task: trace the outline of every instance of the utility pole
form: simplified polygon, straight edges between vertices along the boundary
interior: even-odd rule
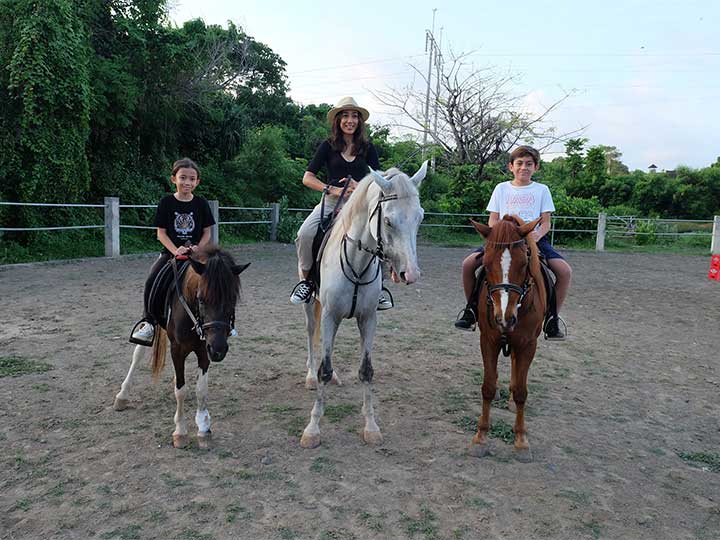
[[[440,30],[440,44],[436,48],[436,56],[435,60],[436,68],[436,90],[434,102],[434,111],[433,132],[437,137],[437,131],[438,111],[440,91],[440,82],[443,72],[443,58],[441,50],[443,26]],[[435,173],[435,155],[434,152],[431,161],[431,171]]]
[[[422,151],[422,158],[424,161],[426,154],[426,150],[430,121],[429,117],[430,97],[430,91],[433,61],[436,44],[434,37],[435,16],[436,14],[437,8],[433,8],[433,15],[432,30],[428,31],[426,29],[426,42],[425,49],[428,53],[429,59],[426,96],[425,111],[424,133]]]

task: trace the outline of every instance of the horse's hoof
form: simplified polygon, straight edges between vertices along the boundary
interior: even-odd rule
[[[197,439],[199,449],[210,449],[212,446],[212,435],[210,431],[206,432],[198,433],[198,437]]]
[[[533,458],[530,448],[515,448],[515,456],[518,461],[523,463],[527,463],[532,462]]]
[[[189,443],[189,438],[187,434],[183,435],[181,435],[173,434],[173,446],[176,448],[185,448]]]
[[[303,432],[300,442],[300,446],[305,449],[312,449],[318,447],[320,444],[320,435],[318,434],[309,435]]]
[[[383,442],[383,437],[380,431],[370,431],[364,430],[363,437],[366,444],[373,446],[381,445]]]
[[[114,401],[113,407],[115,411],[121,411],[125,410],[128,406],[129,404],[129,400],[117,398],[117,396]]]
[[[509,399],[507,405],[509,411],[515,413],[517,412],[517,407],[515,402],[513,399]]]
[[[480,458],[488,456],[491,454],[490,450],[489,445],[485,444],[481,445],[482,444],[471,443],[468,449],[468,454],[471,456]]]
[[[305,384],[305,388],[309,390],[316,390],[318,382],[317,379],[310,378],[306,378]]]
[[[342,386],[342,383],[337,374],[334,370],[333,373],[332,377],[330,381],[330,384],[333,384],[338,386]]]

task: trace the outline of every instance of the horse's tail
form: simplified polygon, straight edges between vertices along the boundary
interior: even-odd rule
[[[313,337],[313,341],[315,349],[317,351],[319,346],[320,340],[320,325],[322,311],[322,307],[320,303],[319,299],[316,298],[314,304],[314,311],[315,325]]]
[[[151,366],[153,379],[156,380],[162,372],[164,368],[166,358],[168,338],[165,330],[157,323],[152,348]]]

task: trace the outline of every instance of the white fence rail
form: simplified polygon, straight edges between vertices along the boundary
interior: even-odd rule
[[[645,237],[709,237],[711,254],[720,254],[720,216],[714,216],[714,220],[690,220],[639,218],[632,216],[609,216],[602,212],[597,216],[554,216],[549,234],[551,242],[555,243],[556,236],[568,233],[583,233],[595,238],[596,251],[604,251],[606,239],[633,239]],[[122,205],[117,197],[106,197],[103,204],[21,203],[0,201],[0,205],[11,206],[100,208],[104,210],[103,223],[90,225],[74,225],[43,227],[0,227],[0,231],[42,231],[84,229],[104,229],[105,239],[105,257],[115,257],[120,255],[120,229],[156,229],[147,225],[125,225],[120,222],[121,209],[154,209],[157,205]],[[218,201],[210,199],[209,204],[216,222],[211,231],[211,240],[217,243],[219,239],[219,226],[224,225],[269,225],[269,238],[273,241],[277,240],[277,232],[281,217],[279,203],[272,203],[266,207],[246,207],[220,206]],[[487,219],[487,214],[425,212],[426,221],[420,225],[427,228],[473,229],[467,221],[471,218]],[[266,213],[268,218],[254,221],[242,220],[220,220],[220,211],[224,214],[248,211]],[[310,213],[311,209],[300,208],[287,208],[288,212]],[[686,228],[692,227],[708,229],[707,232],[695,230],[680,231],[679,224]],[[438,224],[430,221],[444,221]],[[558,222],[564,226],[558,227]]]

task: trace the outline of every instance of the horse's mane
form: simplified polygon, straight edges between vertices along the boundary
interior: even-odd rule
[[[215,245],[207,245],[201,252],[198,258],[204,260],[205,270],[202,276],[194,272],[188,272],[182,292],[189,301],[194,299],[198,290],[205,303],[223,308],[234,308],[240,296],[240,278],[231,271],[235,263],[232,256]]]
[[[329,241],[334,241],[337,237],[341,238],[350,228],[357,213],[367,208],[368,201],[374,194],[373,185],[378,192],[380,190],[379,186],[374,182],[372,174],[368,174],[360,181],[350,197],[345,203],[339,215],[339,220],[333,227]],[[396,168],[392,168],[385,172],[378,171],[380,174],[393,183],[394,194],[401,198],[412,196],[419,196],[418,189],[405,173]]]

